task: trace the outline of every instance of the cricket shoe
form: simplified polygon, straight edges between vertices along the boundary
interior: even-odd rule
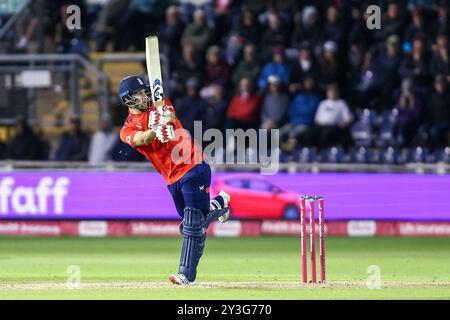
[[[173,284],[180,285],[194,285],[197,283],[194,281],[190,282],[184,274],[179,274],[177,275],[171,275],[170,274],[169,279]]]
[[[224,207],[223,209],[225,212],[218,218],[219,222],[224,223],[229,219],[230,215],[229,205],[230,199],[231,198],[229,194],[222,190],[222,191],[219,192],[219,194],[223,199],[224,203]]]

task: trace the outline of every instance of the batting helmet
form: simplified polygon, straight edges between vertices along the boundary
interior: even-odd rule
[[[140,103],[133,95],[133,94],[140,91],[145,90],[148,101],[150,103],[150,96],[149,98],[150,89],[149,85],[145,82],[144,78],[137,76],[129,76],[121,80],[119,84],[118,93],[120,99],[123,105],[139,109],[146,109],[149,107]]]

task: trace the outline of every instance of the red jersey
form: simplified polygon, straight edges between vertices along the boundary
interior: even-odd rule
[[[261,98],[256,94],[252,94],[247,97],[245,97],[237,93],[232,99],[229,106],[227,110],[227,116],[242,122],[253,124],[258,121],[258,116],[261,102]]]
[[[150,111],[157,109],[152,105],[148,110],[138,114],[129,113],[123,127],[120,132],[120,137],[123,142],[128,144],[145,156],[151,162],[154,167],[163,177],[166,181],[168,185],[175,183],[180,179],[192,168],[203,161],[203,155],[200,147],[190,135],[188,131],[184,130],[181,131],[176,129],[183,129],[180,121],[176,117],[174,128],[176,130],[176,138],[163,144],[156,138],[146,145],[138,146],[134,146],[134,135],[139,131],[145,131],[149,129],[148,124]],[[172,104],[169,99],[164,99],[165,105],[170,107],[172,112],[174,112]]]

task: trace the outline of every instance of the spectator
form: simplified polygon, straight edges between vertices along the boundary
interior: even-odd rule
[[[379,109],[389,108],[393,105],[392,94],[397,85],[398,79],[398,71],[401,58],[399,43],[400,39],[397,35],[390,35],[386,41],[385,46],[375,48],[366,54],[365,62],[363,66],[362,73],[356,88],[356,97],[359,105],[364,106],[369,101],[376,99]]]
[[[170,80],[172,84],[171,85],[172,99],[175,99],[179,97],[184,94],[185,85],[190,78],[200,79],[203,74],[203,70],[201,62],[197,57],[198,57],[195,53],[192,45],[188,44],[183,47],[183,59],[175,66]]]
[[[86,161],[89,147],[89,138],[87,134],[81,129],[81,122],[79,118],[71,118],[69,122],[68,130],[64,132],[60,140],[59,145],[56,151],[55,160],[60,161]]]
[[[85,38],[86,29],[82,28],[79,30],[71,30],[66,27],[66,23],[68,18],[67,8],[69,7],[69,4],[65,4],[59,8],[59,18],[53,27],[55,31],[54,36],[54,40],[56,47],[56,53],[67,53],[78,54],[82,56],[87,57],[88,53],[88,47],[86,43]],[[86,10],[83,4],[83,1],[78,1],[79,3],[75,5],[81,5],[80,11],[83,15]],[[81,19],[85,22],[87,20],[85,16],[82,16]],[[72,3],[71,5],[76,3]]]
[[[88,18],[84,15],[85,11],[85,0],[74,0],[70,1],[64,0],[59,1],[44,1],[46,2],[31,1],[25,6],[23,1],[15,1],[10,4],[16,3],[11,7],[18,6],[23,7],[21,13],[17,15],[17,23],[13,24],[15,27],[14,33],[16,33],[18,41],[17,40],[11,50],[17,53],[35,53],[37,52],[42,53],[45,51],[55,52],[57,43],[61,38],[58,38],[58,33],[66,31],[62,29],[63,24],[61,19],[66,13],[67,3],[79,6],[82,17],[80,18],[87,23]],[[84,29],[75,31],[76,34],[84,33]],[[3,0],[1,4],[7,4]],[[39,30],[43,31],[42,35]],[[44,42],[44,37],[46,41]]]
[[[327,10],[326,21],[323,28],[323,37],[324,39],[333,41],[337,43],[341,43],[344,38],[345,33],[345,29],[340,17],[339,9],[335,6],[330,6]]]
[[[288,64],[284,60],[284,47],[278,46],[273,49],[273,58],[272,62],[267,63],[263,68],[258,80],[258,87],[261,92],[265,90],[268,77],[271,75],[277,75],[280,79],[283,85],[287,85],[289,80],[290,72]]]
[[[440,148],[449,145],[450,121],[450,93],[448,89],[448,83],[443,76],[438,75],[435,80],[434,90],[427,102],[426,119],[426,125],[431,144],[432,149]]]
[[[207,64],[206,65],[206,85],[217,84],[226,87],[228,83],[229,75],[229,67],[227,63],[222,54],[220,47],[216,46],[210,46],[207,52],[206,59]]]
[[[247,44],[244,48],[243,59],[239,63],[233,73],[232,76],[233,88],[237,88],[241,79],[245,77],[250,79],[254,83],[256,82],[261,69],[259,64],[257,60],[256,61],[255,46],[252,44]]]
[[[419,125],[422,138],[433,148],[440,148],[444,143],[445,129],[439,118],[444,118],[443,100],[448,98],[448,90],[436,89],[450,86],[449,48],[448,37],[450,32],[449,1],[435,0],[379,0],[372,3],[384,7],[380,30],[368,30],[366,8],[370,3],[361,0],[341,1],[293,1],[289,0],[271,1],[244,0],[238,1],[184,0],[180,2],[169,0],[103,0],[94,5],[86,5],[86,0],[59,0],[54,1],[32,1],[22,11],[15,23],[6,34],[0,51],[10,53],[46,51],[75,53],[88,56],[88,44],[97,43],[96,50],[144,50],[143,38],[150,33],[159,35],[161,52],[169,58],[171,75],[166,80],[173,101],[184,101],[184,107],[178,110],[187,124],[203,118],[205,129],[215,127],[259,127],[258,121],[262,121],[261,127],[273,127],[271,121],[265,121],[267,112],[275,111],[268,102],[273,85],[266,85],[269,76],[276,75],[293,99],[289,109],[295,104],[304,115],[306,104],[312,105],[316,94],[305,89],[310,77],[315,78],[317,91],[321,93],[332,83],[338,83],[344,101],[352,108],[366,108],[377,111],[391,110],[400,103],[400,96],[411,105],[398,112],[410,114],[417,105],[425,104],[424,118],[397,126],[398,136],[412,141]],[[248,77],[260,94],[266,93],[260,116],[255,93],[240,94],[242,108],[230,108],[241,115],[229,119],[223,116],[227,106],[229,88],[240,91],[240,81]],[[82,30],[73,31],[65,28],[67,3],[79,5],[81,9]],[[297,134],[295,129],[286,131],[283,140],[309,142],[309,132],[320,132],[310,128]],[[204,88],[195,97],[186,93],[186,85],[193,76]],[[413,99],[402,91],[401,78],[412,79]],[[83,87],[91,84],[82,71],[79,75]],[[90,150],[99,151],[93,138]],[[127,159],[126,151],[114,157]],[[67,146],[55,146],[52,150],[62,149],[67,151]],[[447,82],[443,85],[432,80],[437,78]],[[117,152],[124,150],[124,146],[116,144]],[[200,103],[200,108],[191,105],[192,100]],[[0,87],[0,93],[7,94],[8,90]],[[426,121],[426,126],[420,127],[421,121]],[[290,110],[287,115],[290,124],[291,116]],[[60,81],[67,80],[63,73]]]
[[[430,67],[431,74],[435,77],[440,74],[441,74],[445,77],[446,81],[450,82],[450,70],[449,53],[449,49],[447,45],[442,45],[436,44],[436,50],[433,54],[433,56],[431,60]]]
[[[290,152],[294,149],[297,144],[299,137],[313,125],[315,113],[320,102],[320,95],[315,92],[314,84],[314,80],[311,76],[307,76],[303,81],[302,90],[296,94],[289,105],[288,114],[288,123],[283,126],[280,130],[280,140],[284,142],[282,146],[283,149]]]
[[[129,0],[108,0],[102,8],[99,14],[95,28],[96,46],[96,51],[105,51],[108,44],[111,40],[119,36],[119,32],[115,32],[119,29],[120,18],[126,10],[129,4]],[[119,49],[117,40],[114,44],[114,50]]]
[[[229,0],[224,1],[217,1],[215,2],[211,1],[204,6],[208,16],[208,25],[213,27],[214,33],[213,31],[212,43],[216,44],[222,43],[224,38],[230,33],[230,16],[235,13],[235,9],[231,7],[233,1]]]
[[[39,8],[38,9],[39,4],[36,2],[30,2],[30,4],[24,7],[23,13],[17,16],[18,19],[16,24],[18,40],[14,47],[14,51],[20,53],[27,53],[31,51],[35,51],[36,46],[31,44],[36,43],[38,35],[37,32],[39,20],[38,16]],[[52,22],[56,23],[58,19],[59,8],[57,6],[55,9],[56,13],[53,13],[51,17]]]
[[[268,79],[268,88],[263,98],[262,106],[261,119],[261,128],[266,129],[271,129],[280,128],[284,121],[289,102],[289,97],[284,91],[279,77],[275,75],[271,75]]]
[[[181,20],[179,16],[178,7],[171,5],[173,6],[168,7],[165,14],[165,22],[160,25],[157,32],[159,41],[160,50],[168,56],[170,61],[170,65],[175,65],[181,58],[181,39],[185,26]]]
[[[182,36],[181,42],[183,46],[189,44],[193,46],[194,52],[196,54],[203,55],[205,51],[208,46],[212,36],[212,33],[206,22],[206,17],[204,11],[200,9],[196,9],[193,16],[194,21],[186,27]]]
[[[242,47],[244,42],[242,38],[241,39],[237,33],[231,32],[228,36],[225,41],[226,42],[225,51],[225,57],[228,64],[232,67],[235,65],[237,60],[241,58],[240,55],[242,51]]]
[[[442,49],[447,49],[449,48],[448,35],[446,34],[439,34],[436,38],[436,40],[432,47],[433,54],[438,54],[441,48]]]
[[[348,40],[350,48],[357,47],[363,49],[364,51],[368,50],[370,46],[373,42],[373,30],[369,30],[367,27],[367,19],[370,15],[366,13],[363,14],[361,9],[359,5],[354,5],[351,9],[352,22],[349,31],[349,40]],[[383,27],[381,30],[384,30],[384,24]]]
[[[414,92],[413,84],[412,80],[407,78],[402,80],[402,90],[397,103],[394,108],[398,111],[398,113],[394,130],[394,135],[398,144],[407,146],[411,146],[413,143],[413,139],[418,129],[423,108],[423,103],[419,95]]]
[[[224,90],[222,86],[216,84],[211,86],[212,93],[208,100],[207,108],[204,115],[203,122],[203,129],[206,130],[213,128],[223,131],[224,127],[224,121],[226,114],[228,104],[224,96]]]
[[[437,5],[437,17],[433,24],[433,28],[432,26],[434,36],[441,34],[450,34],[450,28],[449,9],[448,4],[443,1]]]
[[[279,17],[274,11],[268,13],[268,27],[265,31],[262,38],[262,44],[265,49],[271,50],[277,46],[281,46],[285,47],[287,45],[288,35],[287,31],[283,25]]]
[[[313,6],[305,6],[302,10],[301,15],[297,13],[294,20],[295,26],[293,33],[291,37],[291,47],[299,48],[306,44],[310,46],[314,52],[322,39],[323,32],[320,26],[319,21],[319,17],[317,8]]]
[[[338,49],[337,44],[333,41],[326,41],[323,46],[323,53],[322,58],[320,62],[319,77],[319,88],[324,90],[326,86],[330,84],[335,83],[342,84],[342,75],[341,64],[339,64],[337,57],[337,53]]]
[[[249,78],[241,78],[239,86],[239,92],[233,96],[227,111],[227,117],[226,128],[235,129],[240,128],[245,130],[251,128],[255,128],[259,126],[258,119],[259,121],[259,117],[261,102],[261,98],[253,89],[253,84]]]
[[[194,121],[202,121],[207,108],[207,103],[204,99],[199,96],[199,82],[197,78],[190,78],[186,84],[186,94],[177,101],[174,105],[175,110],[178,118],[182,124],[185,129],[194,137]]]
[[[116,141],[117,134],[114,130],[111,119],[110,115],[105,115],[100,118],[99,124],[99,130],[93,134],[88,153],[88,161],[92,164],[96,164],[111,160],[111,151]]]
[[[428,58],[425,52],[425,45],[423,40],[419,39],[414,39],[412,53],[405,58],[400,65],[399,74],[402,78],[411,78],[413,82],[413,86],[424,96],[425,96],[430,86],[431,77],[430,72],[430,67],[429,63]]]
[[[407,26],[403,39],[406,42],[410,43],[419,36],[424,35],[426,35],[426,28],[424,24],[423,11],[421,8],[418,7],[413,10],[412,15],[412,23]]]
[[[255,44],[259,44],[261,37],[261,28],[258,21],[256,20],[252,11],[244,7],[241,15],[237,30],[238,35],[243,39],[244,43],[248,44],[251,43]]]
[[[326,94],[327,98],[320,102],[314,120],[314,125],[304,134],[307,134],[306,143],[314,145],[323,148],[336,145],[347,147],[349,142],[349,127],[353,120],[353,116],[346,102],[339,98],[338,88],[336,84],[332,84],[327,86]]]
[[[289,94],[295,94],[302,89],[302,83],[306,77],[311,77],[315,78],[318,72],[318,68],[314,59],[311,51],[309,47],[305,46],[300,49],[298,59],[293,64],[291,69],[289,85]]]
[[[12,140],[6,145],[5,156],[7,159],[18,160],[48,160],[48,151],[44,142],[40,140],[29,125],[26,118],[18,118],[16,125],[16,133]]]
[[[375,33],[375,37],[377,42],[384,42],[390,35],[395,34],[399,35],[403,33],[405,26],[405,20],[403,14],[402,14],[398,3],[394,2],[390,2],[388,5],[385,16],[383,17],[382,24],[382,28]]]
[[[349,48],[346,53],[348,61],[348,77],[353,84],[361,73],[366,55],[373,41],[373,30],[369,30],[366,23],[369,16],[367,12],[363,15],[359,6],[354,4],[351,9],[352,22],[349,31],[349,38],[348,42]],[[348,93],[348,88],[346,93]]]
[[[354,3],[351,7],[351,21],[348,32],[348,48],[344,50],[343,55],[345,55],[345,51],[347,51],[352,67],[356,65],[362,65],[364,58],[363,58],[373,45],[375,40],[374,41],[375,30],[371,30],[367,28],[367,20],[372,16],[365,10],[368,8],[361,8],[359,4]],[[357,58],[358,62],[353,61]]]
[[[119,43],[120,50],[128,50],[132,45],[136,51],[141,51],[145,50],[145,41],[142,40],[150,34],[155,32],[160,21],[160,20],[164,15],[164,10],[168,5],[168,1],[152,1],[130,0],[129,5],[126,11],[124,11],[120,17],[119,30],[127,29],[127,37],[122,35],[116,39]]]

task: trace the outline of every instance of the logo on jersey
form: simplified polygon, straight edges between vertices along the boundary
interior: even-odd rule
[[[153,83],[153,100],[155,101],[159,101],[163,100],[163,90],[161,82],[159,79],[155,79],[155,80]]]
[[[142,126],[138,124],[136,124],[136,126],[138,130],[142,130]]]

